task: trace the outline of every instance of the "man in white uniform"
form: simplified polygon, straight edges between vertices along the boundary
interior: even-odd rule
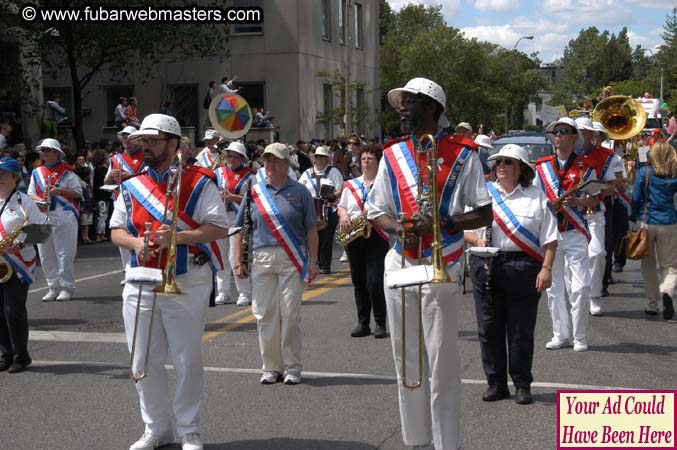
[[[33,170],[28,191],[29,196],[39,202],[47,202],[47,215],[52,226],[50,235],[44,243],[38,245],[42,268],[49,288],[42,301],[67,301],[71,299],[75,289],[74,260],[76,254],[79,218],[79,207],[78,200],[82,195],[81,183],[72,166],[63,161],[65,155],[57,139],[47,138],[42,141],[38,148],[44,159],[44,165]]]
[[[424,254],[429,254],[432,227],[430,217],[425,212],[419,215],[415,200],[417,196],[416,178],[417,170],[415,147],[422,134],[436,135],[438,150],[438,179],[440,219],[442,227],[442,260],[453,283],[423,284],[422,289],[424,363],[420,389],[411,389],[404,384],[414,382],[418,369],[418,324],[417,287],[406,288],[408,342],[406,355],[402,355],[402,306],[400,289],[385,289],[388,318],[398,383],[400,414],[404,444],[416,447],[440,450],[457,450],[461,447],[460,428],[460,358],[457,340],[457,318],[461,292],[460,282],[462,270],[463,230],[486,226],[492,223],[491,198],[486,188],[475,142],[463,136],[446,134],[438,125],[446,104],[446,96],[441,87],[431,80],[416,77],[401,88],[390,91],[387,99],[400,114],[402,131],[409,137],[387,143],[368,202],[368,219],[375,219],[378,226],[387,233],[399,236],[403,225],[396,220],[401,213],[416,219],[405,242],[398,241],[396,246],[388,251],[385,260],[385,273],[401,268],[402,247],[406,248],[406,267],[416,265],[417,261],[412,257],[416,252],[417,235],[425,239]],[[402,357],[406,358],[407,380],[402,379]],[[465,206],[476,209],[464,214]],[[409,183],[400,183],[405,178]]]
[[[206,129],[203,139],[205,146],[196,157],[197,161],[195,164],[202,167],[211,168],[219,155],[219,149],[216,147],[220,137],[218,133],[215,129]]]
[[[140,289],[141,293],[137,340],[131,371],[137,376],[144,370],[147,339],[151,339],[146,376],[135,384],[139,397],[145,432],[129,450],[149,450],[173,442],[171,399],[165,362],[170,353],[176,370],[176,391],[173,403],[173,411],[183,450],[199,450],[203,448],[199,434],[199,419],[204,381],[201,343],[209,297],[212,287],[210,266],[203,262],[210,259],[213,271],[222,268],[222,256],[211,242],[227,236],[226,213],[211,171],[191,165],[183,168],[179,206],[179,223],[176,236],[176,282],[182,294],[164,294],[158,299],[152,334],[148,337],[154,294],[149,286],[142,287],[129,277],[131,269],[138,266],[165,268],[171,232],[168,224],[162,224],[167,186],[177,172],[174,163],[182,132],[175,117],[152,113],[144,119],[139,130],[131,135],[140,138],[148,170],[124,181],[110,222],[113,242],[130,253],[127,282],[123,291],[123,314],[128,344],[131,352]],[[210,258],[201,260],[192,255],[204,253]],[[149,249],[144,246],[145,233],[149,233]],[[151,232],[146,232],[146,223],[151,223]]]

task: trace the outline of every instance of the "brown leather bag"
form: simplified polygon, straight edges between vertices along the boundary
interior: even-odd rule
[[[646,194],[644,208],[644,218],[643,223],[637,231],[633,231],[631,230],[627,231],[627,244],[626,257],[635,260],[640,260],[649,255],[649,243],[646,225],[646,219],[648,199],[649,168],[647,166],[646,171],[646,179],[645,188]]]

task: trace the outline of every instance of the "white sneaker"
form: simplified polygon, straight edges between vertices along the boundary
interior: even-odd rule
[[[591,297],[590,300],[590,306],[589,310],[591,315],[596,316],[602,316],[602,309],[600,301],[600,299],[598,298]]]
[[[588,347],[587,343],[577,342],[575,342],[573,346],[573,350],[576,352],[584,352],[588,351]]]
[[[58,301],[63,302],[71,300],[73,294],[71,290],[66,289],[62,289],[59,293],[57,298],[55,299]]]
[[[237,306],[246,306],[251,304],[251,300],[249,296],[245,294],[239,294],[237,301]]]
[[[230,298],[222,294],[218,294],[215,299],[215,304],[220,305],[231,303],[231,302]]]
[[[121,278],[120,285],[120,286],[124,286],[126,283],[126,281],[124,277],[122,280]]]
[[[174,440],[170,437],[158,437],[153,434],[148,432],[144,432],[142,436],[134,443],[130,446],[129,450],[152,450],[164,445],[171,444]]]
[[[346,254],[345,250],[339,260],[339,261],[343,263],[348,262],[347,252]]]
[[[555,350],[571,346],[571,342],[568,340],[561,340],[553,338],[548,342],[546,343],[545,348],[551,350]]]
[[[296,385],[301,383],[302,381],[301,376],[301,372],[298,370],[288,370],[285,377],[284,382],[285,384],[290,385]]]
[[[42,297],[42,301],[45,302],[51,302],[56,300],[59,294],[56,290],[49,289],[47,293]]]
[[[198,433],[188,433],[181,438],[182,442],[182,450],[203,450],[203,446],[202,442]]]
[[[262,376],[260,380],[260,383],[266,385],[271,384],[275,384],[280,378],[280,373],[276,371],[265,371]]]

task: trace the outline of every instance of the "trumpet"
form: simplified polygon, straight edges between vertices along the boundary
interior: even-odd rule
[[[151,311],[151,316],[148,334],[148,339],[145,356],[144,368],[142,372],[138,375],[134,373],[133,368],[134,359],[136,351],[136,342],[138,333],[141,301],[143,288],[143,285],[139,285],[133,334],[131,349],[130,364],[130,370],[129,372],[130,378],[136,382],[140,381],[147,376],[147,368],[149,355],[151,335],[155,310],[154,306]],[[150,234],[149,234],[152,224],[151,222],[145,222],[144,245],[143,255],[141,255],[141,259],[145,259],[149,249],[150,243],[149,238]]]
[[[417,196],[416,201],[419,215],[425,215],[432,212],[433,241],[431,245],[432,253],[433,279],[429,283],[449,283],[451,280],[445,269],[442,254],[441,221],[439,213],[439,196],[437,178],[437,172],[438,150],[435,139],[431,134],[424,134],[420,139],[416,148],[417,178]],[[423,377],[423,352],[422,287],[419,283],[418,290],[418,374],[417,381],[409,384],[407,380],[406,363],[406,306],[405,287],[401,288],[402,318],[402,384],[409,389],[416,389],[422,385]],[[417,222],[417,219],[400,216],[398,221],[402,224],[400,237],[402,244],[402,256],[401,267],[406,268],[405,244],[408,233],[407,228]],[[417,247],[417,257],[419,266],[423,263],[423,239],[419,235]],[[430,148],[424,148],[424,142],[430,141]],[[426,157],[425,165],[420,163],[422,155]],[[428,178],[428,184],[424,181]]]

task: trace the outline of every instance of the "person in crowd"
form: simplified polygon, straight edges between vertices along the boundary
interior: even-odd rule
[[[145,349],[149,338],[152,342],[148,353],[146,377],[135,383],[145,430],[141,437],[130,446],[130,450],[154,449],[172,442],[174,421],[184,450],[202,450],[203,446],[199,431],[204,379],[201,343],[212,284],[212,271],[221,269],[222,254],[211,242],[227,236],[226,212],[217,190],[212,171],[196,166],[175,167],[175,159],[180,146],[181,129],[175,117],[152,113],[144,118],[139,130],[131,134],[129,138],[138,138],[143,148],[147,170],[123,181],[110,222],[113,243],[130,252],[127,273],[133,267],[166,267],[173,230],[163,221],[164,207],[156,208],[152,205],[164,205],[169,176],[182,169],[178,213],[191,225],[176,228],[176,284],[182,295],[166,294],[155,304],[153,290],[133,281],[126,283],[123,292],[123,315],[128,347],[132,351],[135,324],[148,331],[153,311],[157,308],[151,335],[142,332],[136,343],[137,349]],[[167,371],[165,365],[168,353],[172,356],[176,378],[176,388],[173,402],[170,396]],[[131,371],[136,377],[145,367],[146,355],[145,351],[135,351]],[[201,252],[207,257],[198,260],[192,256]],[[146,231],[146,223],[150,223],[151,231]],[[143,244],[147,238],[149,246]]]
[[[0,254],[1,263],[10,265],[13,271],[10,279],[0,285],[0,372],[19,373],[25,371],[32,363],[28,348],[29,326],[26,306],[28,289],[35,280],[34,274],[37,258],[34,246],[24,244],[20,236]],[[21,194],[17,189],[20,178],[20,167],[17,161],[11,158],[1,158],[0,163],[0,222],[2,226],[0,233],[3,239],[16,228],[22,226],[26,220],[29,224],[44,224],[45,217],[30,196]]]
[[[470,139],[473,139],[473,130],[471,125],[467,122],[460,122],[455,128],[455,133],[466,137]]]
[[[363,143],[359,136],[355,132],[348,137],[347,144],[350,159],[346,173],[346,179],[351,179],[360,177],[362,174],[362,167],[360,157],[362,149]]]
[[[11,125],[10,125],[6,123],[2,123],[4,124],[0,124],[0,151],[4,151],[9,147],[8,138],[10,136],[12,129]]]
[[[474,141],[479,147],[478,153],[482,166],[484,174],[486,181],[490,181],[494,174],[488,164],[489,150],[494,149],[492,142],[488,135],[478,134],[474,140]]]
[[[431,217],[425,212],[419,212],[416,200],[418,193],[417,180],[419,164],[428,163],[429,154],[418,160],[414,150],[422,136],[430,134],[436,137],[438,152],[437,164],[439,200],[440,223],[442,264],[452,283],[425,284],[421,286],[423,346],[423,363],[419,389],[409,389],[404,383],[415,383],[418,363],[418,337],[408,340],[406,352],[403,356],[402,325],[404,320],[410,336],[417,336],[419,287],[415,286],[405,288],[403,296],[401,289],[385,289],[388,320],[397,378],[402,436],[405,444],[440,450],[457,450],[461,447],[460,418],[461,388],[457,317],[461,298],[461,256],[463,252],[463,230],[479,228],[491,224],[491,199],[487,190],[474,142],[464,136],[447,134],[439,124],[446,107],[446,96],[441,86],[426,78],[413,78],[404,87],[388,91],[388,101],[399,113],[402,132],[406,137],[387,143],[368,201],[368,219],[374,220],[381,229],[397,239],[396,245],[388,251],[384,263],[386,276],[404,265],[409,268],[417,264],[418,237],[423,239],[422,251],[427,255],[431,252],[432,228]],[[412,221],[405,239],[401,238],[404,224],[398,221],[402,213]],[[409,375],[409,380],[403,380],[403,362]],[[406,313],[404,318],[402,301],[406,302]],[[465,214],[466,206],[474,209]],[[424,264],[430,264],[430,258],[426,257]]]
[[[301,297],[305,284],[312,281],[319,272],[317,256],[318,248],[318,237],[315,222],[313,200],[307,189],[300,184],[288,178],[289,164],[289,152],[286,144],[274,143],[267,146],[263,154],[264,170],[257,177],[263,176],[244,197],[236,220],[236,226],[241,227],[245,224],[245,211],[250,210],[251,236],[252,260],[247,262],[242,253],[243,234],[238,232],[235,244],[236,250],[234,271],[237,277],[243,278],[252,277],[252,311],[257,320],[260,351],[263,364],[261,384],[273,384],[281,380],[284,372],[284,383],[290,385],[300,384],[302,380],[301,346],[302,342],[301,321]]]
[[[196,165],[207,168],[213,167],[220,154],[219,149],[217,145],[221,137],[217,131],[211,127],[205,130],[203,138],[205,146],[196,156],[197,160]]]
[[[551,273],[557,245],[557,221],[548,204],[547,196],[531,183],[536,175],[530,163],[528,150],[514,144],[507,144],[488,159],[496,174],[496,181],[487,185],[492,201],[494,216],[490,234],[484,230],[465,233],[466,242],[479,247],[491,246],[501,250],[489,262],[486,257],[470,254],[470,267],[483,366],[489,387],[483,395],[483,401],[496,401],[510,396],[507,380],[509,374],[516,389],[515,400],[518,404],[533,404],[530,388],[533,378],[531,370],[534,350],[534,337],[539,299],[543,291],[551,286]]]
[[[666,128],[666,132],[668,135],[667,142],[671,144],[673,147],[677,148],[677,141],[674,140],[677,135],[677,121],[672,111],[668,111],[667,114],[668,120]]]
[[[115,126],[121,128],[126,126],[129,120],[125,114],[125,110],[128,104],[126,97],[120,97],[119,102],[114,111],[114,120]]]
[[[325,146],[320,146],[315,150],[313,168],[305,171],[299,180],[307,189],[315,200],[315,206],[317,217],[324,222],[323,225],[318,224],[319,234],[319,260],[320,272],[324,274],[330,274],[335,232],[338,222],[338,216],[336,212],[335,203],[340,196],[343,186],[343,177],[338,169],[329,166],[329,149]],[[325,210],[322,214],[320,209]]]
[[[125,109],[125,115],[127,119],[127,125],[134,126],[132,127],[138,128],[140,124],[137,111],[137,97],[130,97],[128,100],[128,104]]]
[[[93,223],[93,218],[94,204],[92,186],[89,181],[91,169],[86,164],[86,159],[85,155],[81,154],[76,157],[75,174],[79,177],[82,190],[82,197],[80,201],[80,240],[83,244],[87,244],[91,243],[90,236],[90,227]]]
[[[30,175],[26,166],[26,154],[25,149],[21,149],[24,144],[17,144],[10,153],[9,157],[16,160],[19,165],[20,177],[17,186],[18,190],[23,193],[27,193],[28,186],[30,181]]]
[[[229,80],[227,76],[224,76],[221,81],[221,85],[217,88],[217,93],[222,93],[237,94],[240,90],[240,88],[236,88],[234,84],[238,77],[236,76]]]
[[[371,334],[370,322],[373,311],[375,325],[374,334],[375,338],[383,338],[387,337],[386,324],[387,315],[383,282],[385,256],[389,249],[388,236],[373,223],[366,221],[368,198],[376,176],[380,159],[382,155],[382,148],[377,144],[370,144],[360,150],[360,175],[345,182],[338,208],[340,231],[351,234],[356,220],[360,217],[371,227],[371,233],[368,237],[360,236],[345,246],[353,283],[358,323],[351,333],[351,337],[362,337]]]
[[[47,137],[56,139],[58,134],[58,124],[66,119],[66,110],[59,104],[60,96],[57,94],[52,94],[51,100],[47,101],[44,107],[42,125],[42,135]]]
[[[674,197],[677,192],[677,155],[671,145],[666,142],[660,142],[653,145],[648,154],[651,166],[641,168],[638,172],[633,190],[631,207],[633,218],[640,222],[640,226],[646,227],[649,244],[649,254],[641,260],[641,270],[647,297],[646,314],[657,315],[659,299],[663,302],[663,319],[670,320],[674,315],[673,299],[675,287],[677,283],[677,211],[674,206]]]
[[[299,166],[298,170],[300,175],[307,170],[312,167],[312,163],[308,155],[308,150],[309,144],[302,140],[298,140],[296,143],[298,164]]]
[[[111,197],[110,193],[100,188],[105,184],[109,184],[104,181],[111,176],[107,175],[111,170],[107,163],[107,156],[105,150],[99,148],[94,151],[91,162],[94,167],[93,198],[95,206],[96,217],[95,224],[95,242],[108,241],[106,230],[109,207]],[[124,180],[128,176],[139,172],[138,171],[128,172],[119,180]],[[126,262],[123,256],[123,263],[127,263]],[[123,181],[120,181],[116,184],[120,184]],[[115,170],[123,170],[121,169],[112,169]],[[121,154],[115,156],[117,157],[121,155]]]
[[[264,111],[264,107],[258,107],[254,119],[253,127],[269,127],[273,126],[271,119],[273,119],[269,111]]]
[[[41,264],[49,291],[41,299],[46,302],[71,300],[75,289],[74,260],[77,248],[79,215],[79,200],[82,196],[82,190],[79,178],[73,173],[74,168],[64,161],[65,154],[57,140],[47,137],[38,145],[44,156],[44,164],[33,171],[28,191],[28,195],[36,201],[46,203],[47,216],[52,227],[50,234],[46,241],[38,245]]]

